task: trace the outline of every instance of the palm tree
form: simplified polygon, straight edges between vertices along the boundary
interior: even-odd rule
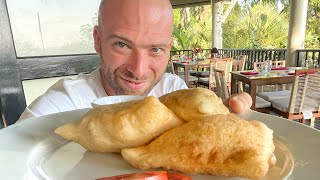
[[[223,28],[223,46],[226,48],[235,48],[233,47],[242,48],[278,48],[285,47],[287,43],[288,23],[288,17],[284,14],[280,13],[274,5],[269,3],[263,3],[261,4],[255,4],[251,9],[249,6],[241,7],[237,7],[236,10],[229,17]]]

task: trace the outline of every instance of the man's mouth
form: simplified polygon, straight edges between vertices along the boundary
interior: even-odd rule
[[[141,89],[145,84],[145,81],[138,80],[134,80],[122,78],[124,82],[130,89],[137,90]]]

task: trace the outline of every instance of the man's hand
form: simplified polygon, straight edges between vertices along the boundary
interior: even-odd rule
[[[224,104],[232,111],[236,113],[243,113],[249,110],[252,104],[252,99],[250,95],[248,93],[242,92],[243,93],[236,94],[231,96],[224,101]]]

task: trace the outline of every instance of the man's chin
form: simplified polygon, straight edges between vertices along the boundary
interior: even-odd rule
[[[133,95],[146,96],[149,92],[150,91],[146,92],[144,89],[144,91],[140,90],[128,90],[128,89],[124,91],[124,95]]]
[[[131,88],[127,86],[124,86],[120,89],[122,89],[122,94],[127,95],[138,95],[143,96],[147,95],[150,91],[150,88],[146,87],[135,88]]]

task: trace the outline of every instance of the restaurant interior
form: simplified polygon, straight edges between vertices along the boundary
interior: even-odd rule
[[[295,15],[305,13],[307,7],[292,3],[291,13],[289,26],[288,45],[287,49],[226,49],[222,48],[217,36],[216,29],[214,25],[212,31],[212,47],[208,47],[200,52],[195,52],[195,49],[188,49],[172,50],[170,54],[170,59],[168,65],[167,72],[179,75],[186,83],[190,87],[203,87],[208,88],[216,92],[220,97],[225,98],[235,93],[243,91],[250,92],[253,96],[253,104],[252,109],[268,113],[275,113],[275,111],[290,119],[295,119],[304,123],[304,119],[300,116],[283,114],[283,106],[298,107],[299,111],[294,110],[286,113],[296,113],[301,114],[304,110],[305,103],[294,104],[290,98],[292,93],[296,96],[298,92],[292,92],[296,75],[287,75],[293,73],[297,69],[308,69],[319,68],[320,60],[320,49],[305,49],[298,43],[292,43],[304,41],[298,36],[293,36],[292,34],[303,33],[300,24],[306,20]],[[99,58],[96,53],[56,55],[46,55],[24,56],[19,54],[18,47],[15,47],[14,38],[15,24],[10,23],[10,4],[3,0],[1,2],[1,16],[2,28],[0,30],[1,37],[6,37],[1,39],[0,54],[1,67],[0,74],[2,78],[0,81],[1,87],[0,96],[1,102],[2,126],[8,126],[15,123],[27,105],[44,91],[57,80],[64,77],[73,77],[80,73],[88,73],[99,67]],[[312,85],[308,90],[315,88],[311,93],[308,91],[303,93],[300,99],[304,100],[308,96],[312,96],[318,106],[317,111],[312,111],[312,120],[310,124],[310,111],[306,123],[317,126],[317,121],[313,119],[319,117],[319,100],[316,89],[320,87],[316,85]],[[188,0],[182,1],[170,0],[174,8],[189,7],[203,5],[210,5],[212,1],[206,0]],[[270,102],[269,96],[273,96],[286,99],[287,104],[277,108],[276,102]],[[222,1],[215,1],[212,7],[214,9]],[[313,76],[317,74],[306,72],[307,76]],[[247,74],[237,73],[235,72],[248,71]],[[213,24],[218,23],[216,19],[212,18]],[[262,85],[261,82],[268,82],[275,81],[270,84],[267,83]],[[13,23],[14,17],[12,12],[11,17]],[[34,90],[35,84],[39,90]],[[38,15],[38,20],[40,24],[39,13]],[[268,94],[270,90],[273,94]],[[236,84],[237,88],[232,85]],[[279,83],[274,79],[278,79]],[[25,89],[29,88],[29,92]]]
[[[89,74],[100,67],[100,57],[93,48],[92,29],[98,18],[97,8],[101,0],[64,1],[60,0],[35,0],[31,1],[9,0],[0,0],[0,163],[0,174],[3,179],[103,179],[103,177],[142,172],[154,173],[155,168],[167,176],[185,177],[196,180],[227,179],[233,180],[246,178],[259,179],[318,179],[320,138],[320,48],[312,49],[302,46],[305,39],[306,16],[308,9],[308,1],[291,0],[288,30],[287,44],[279,48],[223,48],[221,22],[217,14],[235,4],[237,0],[170,0],[173,9],[185,8],[205,5],[212,7],[212,24],[210,44],[178,49],[173,47],[167,54],[166,73],[182,82],[183,86],[190,89],[181,89],[156,97],[135,96],[131,97],[108,96],[96,99],[85,108],[30,118],[17,122],[20,116],[31,103],[55,83],[64,78],[75,79],[80,73]],[[242,92],[248,93],[253,101],[250,109],[242,113],[235,113],[223,101]],[[95,101],[115,97],[111,103]],[[257,167],[265,171],[259,177],[252,174],[261,173]],[[185,171],[185,166],[198,171]],[[145,153],[160,153],[156,154],[141,155],[142,150]],[[73,8],[76,2],[79,8]],[[221,174],[214,174],[217,169]],[[157,165],[144,166],[149,163]],[[211,168],[213,172],[204,171]]]

